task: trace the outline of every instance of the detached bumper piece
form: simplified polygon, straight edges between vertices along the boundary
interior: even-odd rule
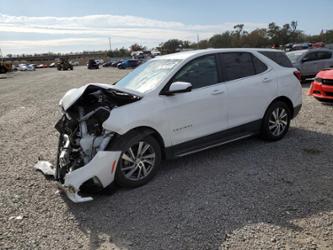
[[[53,176],[51,177],[55,178],[55,168],[50,162],[46,161],[38,161],[36,165],[33,167],[37,170],[40,171],[46,176]]]
[[[67,197],[72,201],[76,203],[84,202],[93,200],[93,197],[82,197],[79,193],[81,185],[87,181],[93,178],[97,178],[103,188],[107,187],[109,185],[114,181],[114,177],[116,168],[121,152],[119,151],[99,151],[89,163],[80,168],[74,170],[66,174],[64,180],[64,184],[58,183],[58,188],[66,193]],[[40,171],[45,175],[55,177],[55,169],[51,163],[44,161],[40,161],[33,167]]]

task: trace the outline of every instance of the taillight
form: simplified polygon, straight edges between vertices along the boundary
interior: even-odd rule
[[[294,71],[293,73],[297,79],[301,82],[302,80],[301,72],[299,71]]]

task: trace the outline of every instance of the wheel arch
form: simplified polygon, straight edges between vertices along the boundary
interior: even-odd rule
[[[139,126],[141,127],[136,127],[131,129],[124,134],[122,135],[117,135],[117,139],[116,137],[115,140],[122,140],[122,138],[126,138],[127,136],[131,136],[136,135],[142,138],[148,136],[153,136],[156,140],[160,146],[161,150],[162,158],[165,159],[165,144],[163,138],[159,132],[153,128],[146,126]],[[111,140],[110,144],[111,144],[115,141]]]
[[[270,106],[274,103],[278,101],[281,101],[287,104],[289,108],[291,113],[291,116],[293,119],[294,115],[294,107],[292,102],[289,97],[284,96],[280,96],[276,98],[268,105],[268,106],[265,112],[265,116],[266,114],[266,113]]]

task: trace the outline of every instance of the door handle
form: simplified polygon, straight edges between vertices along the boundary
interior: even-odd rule
[[[214,89],[216,90],[212,90],[214,91],[211,93],[213,95],[217,95],[225,93],[224,92],[224,90]]]
[[[272,81],[272,79],[267,77],[263,79],[263,82],[266,83]]]

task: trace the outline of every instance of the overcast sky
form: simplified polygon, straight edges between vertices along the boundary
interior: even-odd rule
[[[0,47],[4,55],[11,53],[15,54],[19,53],[64,52],[88,50],[104,50],[109,48],[108,38],[111,37],[112,48],[127,47],[136,42],[151,48],[171,38],[175,38],[196,41],[198,34],[201,39],[209,38],[211,35],[232,29],[235,24],[244,23],[247,30],[264,27],[269,23],[273,21],[280,25],[294,20],[298,20],[299,28],[309,34],[319,33],[323,29],[333,29],[333,0],[302,1],[296,0],[291,1],[281,0],[277,1],[257,0],[246,1],[202,0],[138,0],[134,1],[124,0],[99,0],[95,1],[77,0],[38,1],[26,0],[0,0]]]

